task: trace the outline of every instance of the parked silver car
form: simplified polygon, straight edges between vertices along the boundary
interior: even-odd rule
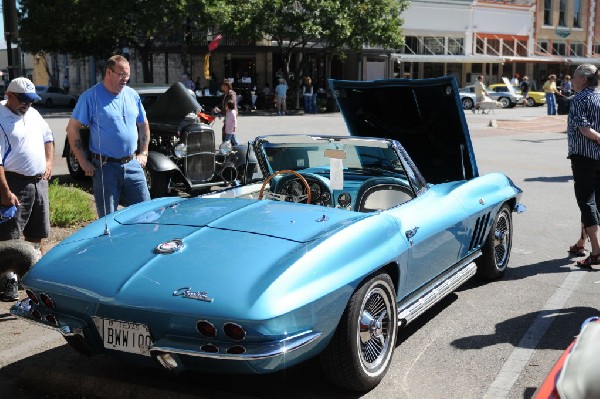
[[[77,101],[77,97],[73,95],[67,94],[64,90],[60,88],[55,86],[50,86],[40,85],[35,87],[36,89],[36,93],[42,98],[34,103],[41,104],[48,108],[54,106],[63,106],[74,107]]]
[[[509,84],[503,87],[494,87],[494,89],[486,88],[490,98],[501,103],[503,108],[511,108],[519,104],[524,104],[524,98],[521,94],[517,94],[514,90],[510,90],[513,88]],[[470,85],[463,88],[459,89],[459,94],[461,94],[461,99],[463,98],[463,94],[470,93],[474,96],[475,92],[474,85]],[[510,88],[506,87],[510,86]],[[464,109],[464,102],[463,107]]]

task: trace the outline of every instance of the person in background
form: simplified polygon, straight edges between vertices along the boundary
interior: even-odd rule
[[[523,76],[522,80],[519,86],[520,87],[521,93],[526,100],[528,97],[528,93],[530,90],[530,86],[528,76]]]
[[[25,240],[32,243],[42,254],[44,250],[42,240],[48,237],[50,230],[50,217],[48,193],[48,181],[52,175],[54,155],[54,140],[52,131],[38,111],[31,107],[32,103],[40,98],[36,93],[34,84],[28,78],[18,77],[10,82],[7,89],[8,99],[1,102],[0,109],[0,208],[17,206],[16,212],[12,218],[0,224],[0,240],[5,241],[19,239],[22,234]],[[2,300],[13,301],[18,299],[18,277],[13,271],[9,271],[5,279],[6,283],[3,289]]]
[[[143,168],[147,162],[150,133],[149,125],[140,97],[135,90],[127,85],[130,75],[130,65],[126,58],[120,55],[114,55],[107,62],[103,81],[86,90],[79,98],[66,129],[70,146],[86,176],[92,177],[94,195],[98,216],[102,217],[115,211],[120,203],[126,206],[149,200],[150,196]],[[90,135],[89,148],[84,148],[79,130],[84,126],[89,126]],[[91,158],[87,157],[89,149]]]
[[[548,115],[557,115],[557,106],[556,101],[555,94],[561,95],[557,89],[556,82],[556,75],[551,74],[546,81],[543,86],[543,90],[546,96],[547,112]]]
[[[275,87],[276,101],[278,115],[285,115],[286,111],[286,103],[288,86],[286,83],[285,79],[279,79],[279,84]]]
[[[269,84],[267,83],[265,83],[265,85],[263,89],[263,95],[265,96],[269,96],[271,94],[271,90]]]
[[[573,88],[570,75],[565,75],[561,85],[561,90],[563,95],[567,96],[571,96]]]
[[[598,86],[600,75],[598,68],[590,64],[582,64],[576,70],[572,80],[573,88],[577,93],[572,100],[568,117],[568,158],[570,159],[573,176],[575,196],[581,213],[581,222],[585,232],[581,234],[580,240],[573,246],[569,248],[569,252],[579,254],[584,253],[585,234],[589,239],[592,248],[589,256],[577,262],[577,266],[590,269],[592,265],[600,264],[600,237],[599,233],[600,215],[598,208],[600,197],[600,93]]]
[[[226,116],[224,122],[224,127],[225,135],[223,141],[228,141],[234,146],[238,144],[236,137],[237,121],[237,110],[234,102],[231,100],[226,103],[225,107],[226,111]]]
[[[511,85],[515,87],[519,87],[519,82],[520,76],[517,72],[513,77],[510,82]]]
[[[317,114],[318,110],[317,102],[318,98],[319,87],[317,85],[316,81],[313,81],[313,92],[311,100],[311,113],[316,114]]]
[[[226,110],[226,104],[230,101],[234,102],[234,107],[237,112],[237,93],[232,89],[232,85],[231,80],[225,79],[221,85],[221,89],[223,92],[223,100],[221,108],[217,107],[213,108],[213,113],[218,114],[226,118],[227,117]],[[225,141],[225,120],[222,130],[222,142]]]
[[[483,100],[484,101],[486,96],[489,96],[489,93],[486,91],[485,86],[483,82],[483,76],[479,75],[476,82],[475,81],[474,88],[476,97],[475,102],[476,100],[475,106],[471,109],[474,114],[478,108],[479,110],[480,104]]]
[[[68,94],[70,89],[70,81],[68,77],[69,76],[65,76],[62,82],[62,87],[65,93]]]
[[[302,90],[304,101],[304,110],[305,114],[308,114],[312,112],[312,105],[311,107],[312,102],[313,88],[312,81],[310,77],[306,77],[304,80],[304,84]]]

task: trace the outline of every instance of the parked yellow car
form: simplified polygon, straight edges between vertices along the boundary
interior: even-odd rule
[[[528,91],[527,97],[525,105],[530,107],[544,105],[546,104],[545,92],[532,91]],[[496,92],[508,92],[508,89],[505,83],[498,83],[497,84],[493,84],[489,86],[489,90]],[[517,94],[522,94],[520,88],[514,86],[514,89]]]

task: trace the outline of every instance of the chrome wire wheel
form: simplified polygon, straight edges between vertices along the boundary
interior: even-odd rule
[[[391,337],[396,335],[389,330],[393,324],[390,320],[391,304],[385,293],[381,287],[373,287],[367,294],[364,299],[361,309],[361,315],[358,321],[357,347],[359,351],[359,355],[363,367],[367,373],[371,373],[379,368],[390,348],[391,342]]]
[[[323,371],[330,381],[343,389],[363,392],[374,388],[385,375],[390,365],[395,347],[398,325],[396,295],[394,285],[389,275],[384,272],[371,277],[362,283],[352,295],[331,341],[321,355],[321,360]]]
[[[495,226],[493,246],[494,248],[494,255],[496,264],[499,269],[504,269],[508,261],[511,244],[511,226],[510,215],[506,209],[502,209],[499,213],[496,220]]]
[[[478,275],[486,280],[493,280],[502,276],[506,269],[508,264],[512,245],[512,218],[511,209],[508,204],[503,204],[500,208],[493,220],[490,230],[482,247],[482,255],[476,259],[477,269]]]

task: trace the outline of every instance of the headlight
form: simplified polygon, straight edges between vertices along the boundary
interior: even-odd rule
[[[177,144],[174,149],[174,153],[177,158],[183,158],[187,156],[187,148],[186,144],[182,143],[178,144]]]

